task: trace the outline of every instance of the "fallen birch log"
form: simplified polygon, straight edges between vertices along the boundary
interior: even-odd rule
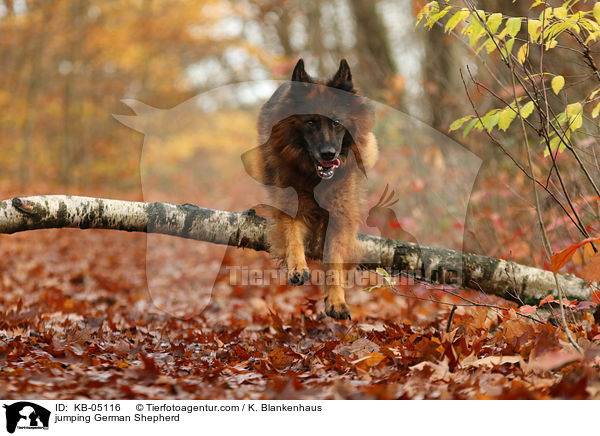
[[[0,233],[9,234],[31,230],[54,228],[103,229],[163,234],[207,242],[268,252],[269,248],[265,235],[269,220],[256,215],[254,211],[236,212],[214,210],[187,204],[183,205],[154,202],[138,202],[63,195],[18,197],[0,202]],[[536,302],[549,294],[559,297],[555,280],[552,272],[499,259],[367,235],[362,233],[358,237],[363,250],[363,264],[369,268],[381,267],[394,272],[404,272],[432,285],[450,285],[472,289],[526,303]],[[589,284],[575,276],[558,274],[558,282],[565,298],[583,300],[589,299],[591,291],[597,288],[595,284]]]

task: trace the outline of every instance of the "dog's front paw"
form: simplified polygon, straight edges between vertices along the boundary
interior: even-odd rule
[[[350,308],[344,301],[332,302],[325,296],[325,311],[327,315],[335,319],[342,320],[346,319],[351,320]]]
[[[295,268],[288,271],[288,280],[289,284],[295,286],[303,284],[310,279],[310,273],[308,269],[297,269]]]

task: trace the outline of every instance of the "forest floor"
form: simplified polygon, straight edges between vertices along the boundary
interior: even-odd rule
[[[465,304],[462,298],[419,285],[398,289],[352,290],[347,294],[352,311],[352,321],[337,321],[323,315],[322,289],[315,285],[296,287],[284,285],[231,285],[227,266],[235,265],[258,269],[278,268],[268,254],[236,249],[218,252],[214,245],[192,242],[202,250],[199,254],[190,249],[177,256],[191,268],[208,264],[208,259],[223,259],[209,299],[199,306],[199,296],[184,281],[184,272],[174,270],[168,296],[155,294],[148,287],[147,259],[161,255],[144,235],[110,231],[65,229],[36,231],[13,235],[0,235],[0,397],[8,399],[38,398],[51,399],[116,399],[127,398],[180,399],[490,399],[600,398],[599,329],[593,317],[594,302],[569,302],[568,314],[573,335],[586,352],[583,356],[574,351],[557,322],[536,322],[523,316],[536,310],[467,290],[459,295],[470,300],[500,307],[458,306],[449,323],[452,304]],[[450,304],[433,303],[430,298]]]

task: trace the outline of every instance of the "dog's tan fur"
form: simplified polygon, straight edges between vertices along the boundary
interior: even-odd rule
[[[292,187],[297,192],[298,212],[294,217],[282,212],[294,206],[296,198],[289,198],[282,189],[273,190],[274,225],[268,235],[272,253],[286,264],[290,281],[299,284],[310,278],[305,251],[309,249],[327,261],[324,265],[327,272],[326,281],[325,311],[329,316],[339,319],[350,319],[350,311],[345,299],[343,272],[357,266],[351,262],[358,257],[356,237],[361,218],[362,202],[362,183],[366,176],[366,171],[375,164],[378,154],[377,144],[372,131],[373,115],[367,103],[359,97],[352,95],[348,101],[336,108],[336,100],[344,97],[332,92],[336,84],[335,77],[328,82],[315,80],[307,76],[307,82],[313,85],[303,95],[306,100],[315,102],[321,113],[336,114],[343,117],[348,138],[344,137],[344,147],[340,156],[341,166],[335,170],[334,178],[325,182],[316,176],[314,165],[301,147],[291,144],[296,143],[301,121],[297,115],[289,113],[289,97],[293,90],[282,85],[262,108],[259,118],[259,131],[263,141],[256,159],[250,163],[249,171],[263,183],[281,188]],[[344,83],[342,89],[357,93],[351,84]],[[299,105],[305,102],[294,102]]]

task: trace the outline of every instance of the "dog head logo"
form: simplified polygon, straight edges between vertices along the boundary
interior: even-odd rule
[[[349,66],[343,61],[331,80],[319,81],[306,74],[303,62],[298,62],[289,81],[256,81],[223,86],[196,96],[169,109],[158,109],[132,99],[122,100],[136,115],[113,115],[123,124],[144,134],[140,168],[143,198],[147,202],[189,203],[208,208],[242,212],[249,209],[257,209],[257,215],[268,217],[274,208],[294,217],[298,206],[298,194],[294,187],[273,183],[257,172],[256,160],[261,158],[258,148],[274,134],[290,132],[283,128],[293,118],[304,120],[307,132],[316,121],[313,131],[336,138],[335,145],[339,145],[338,124],[343,128],[342,147],[352,139],[361,144],[367,144],[376,137],[379,145],[379,159],[372,169],[364,149],[350,147],[346,154],[333,149],[334,158],[329,160],[328,150],[313,149],[313,159],[305,161],[306,172],[315,177],[315,198],[324,210],[328,210],[328,187],[345,168],[354,168],[364,176],[368,199],[362,210],[362,233],[404,239],[424,245],[444,246],[453,249],[462,249],[463,231],[471,191],[482,161],[478,157],[451,139],[411,116],[356,94]],[[247,264],[232,265],[233,256],[227,256],[227,247],[167,236],[148,234],[146,268],[149,294],[154,305],[172,315],[184,318],[195,316],[212,303],[212,293],[235,267],[243,268]],[[382,256],[376,248],[366,263],[376,263]],[[175,217],[159,216],[161,226],[169,226]],[[284,200],[272,202],[275,196]],[[258,142],[256,126],[258,118]]]
[[[43,407],[31,402],[21,401],[23,402],[17,402],[10,405],[4,405],[6,417],[6,428],[9,433],[14,433],[16,429],[48,429],[51,412]]]

